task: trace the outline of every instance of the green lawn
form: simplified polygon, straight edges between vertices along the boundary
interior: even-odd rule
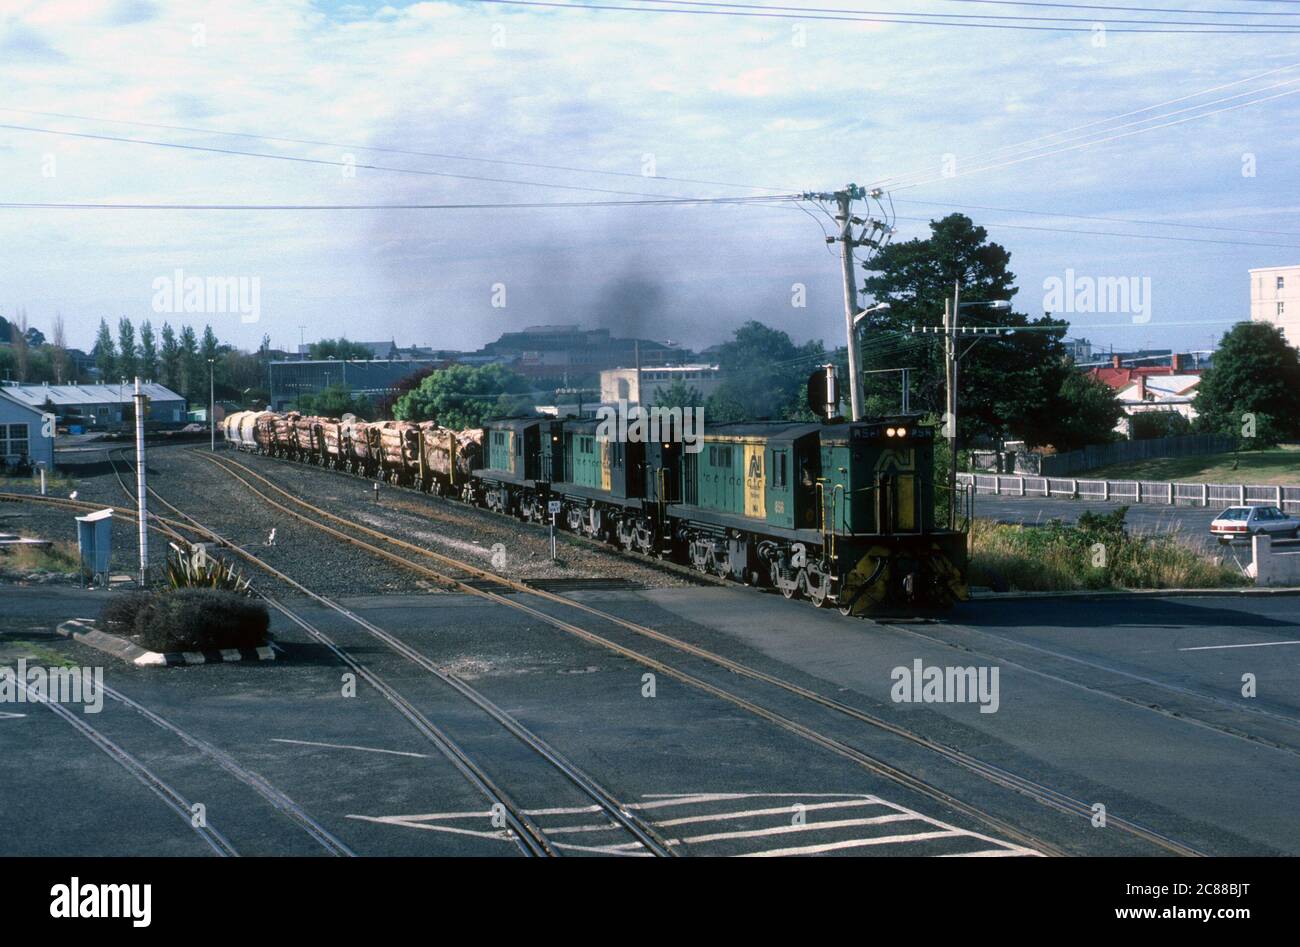
[[[1300,445],[1289,445],[1271,449],[1182,457],[1152,459],[1124,465],[1114,465],[1072,475],[1080,479],[1134,480],[1229,483],[1300,485]]]

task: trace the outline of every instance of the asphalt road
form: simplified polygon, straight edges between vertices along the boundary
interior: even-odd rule
[[[975,516],[1010,523],[1036,525],[1059,519],[1068,524],[1075,522],[1082,512],[1109,513],[1125,503],[1038,497],[1011,497],[980,494],[975,498]],[[1197,507],[1130,503],[1125,519],[1131,530],[1150,533],[1173,533],[1192,545],[1210,551],[1217,551],[1223,548],[1209,533],[1209,524],[1226,506]],[[1232,550],[1244,551],[1248,559],[1248,543],[1233,543]]]
[[[849,704],[927,738],[1210,854],[1300,854],[1294,790],[1300,783],[1300,632],[1296,597],[1093,598],[970,603],[941,623],[872,624],[744,589],[704,588],[574,593],[580,599]],[[699,688],[515,611],[467,596],[388,596],[348,600],[347,605],[471,683],[596,779],[687,854],[957,854],[1008,850],[1009,840],[987,822],[855,763]],[[138,671],[52,633],[58,620],[94,614],[107,592],[4,588],[0,666],[42,662],[104,667],[106,683],[262,776],[359,855],[513,855],[518,851],[493,824],[483,798],[429,742],[364,682],[345,697],[346,666],[276,616],[282,661]],[[209,851],[187,821],[48,707],[0,704],[7,764],[0,772],[0,854],[196,854]],[[919,745],[710,665],[615,625],[583,620],[597,634],[798,721],[931,784],[1003,824],[1076,854],[1159,854],[1150,843],[1008,790]],[[642,853],[543,768],[534,754],[455,693],[330,611],[303,606],[303,613],[387,681],[476,758],[570,855]],[[203,811],[241,854],[323,854],[319,844],[201,752],[111,699],[99,714],[78,714]],[[998,672],[996,712],[982,713],[976,702],[896,703],[894,668],[980,666]],[[1253,675],[1255,697],[1242,697],[1243,676]]]

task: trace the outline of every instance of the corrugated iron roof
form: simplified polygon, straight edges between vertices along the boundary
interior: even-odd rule
[[[1,390],[7,395],[23,404],[38,408],[48,403],[57,405],[110,404],[131,404],[134,393],[134,385],[130,383],[119,385],[6,385]],[[183,397],[160,384],[148,383],[142,385],[142,392],[153,401],[183,401]]]

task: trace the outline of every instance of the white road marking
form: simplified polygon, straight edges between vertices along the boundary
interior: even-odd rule
[[[883,836],[868,838],[852,839],[836,842],[790,848],[766,850],[744,854],[738,857],[775,857],[791,855],[803,855],[843,849],[912,842],[942,838],[962,837],[968,835],[963,830],[939,830],[905,835]]]
[[[786,824],[760,829],[715,833],[697,836],[683,837],[680,841],[690,844],[698,844],[717,840],[759,837],[774,835],[806,832],[907,821],[916,821],[917,817],[903,813],[893,813],[888,815],[868,818],[814,822],[807,822],[799,824]]]
[[[585,846],[567,843],[552,843],[555,848],[569,850],[593,852],[616,855],[652,857],[652,853],[645,851],[641,843],[638,841],[634,842],[602,846]]]
[[[0,719],[14,719],[26,717],[26,714],[20,713],[0,712]]]
[[[419,758],[430,758],[427,754],[378,748],[299,740],[276,738],[272,738],[271,742],[328,748],[352,750]]]
[[[511,840],[513,834],[506,830],[499,830],[487,832],[406,820],[400,817],[375,817],[362,815],[350,814],[345,818],[382,824],[395,825],[432,831],[471,836],[490,839]]]
[[[1286,645],[1300,645],[1300,640],[1286,640],[1282,641],[1278,641],[1255,643],[1234,644],[1210,646],[1203,646],[1180,648],[1176,650],[1185,652],[1190,651],[1233,649],[1243,648],[1264,647]]]
[[[735,818],[742,818],[767,815],[793,815],[793,805],[773,808],[732,811],[684,817],[654,822],[657,827],[664,827]],[[855,799],[832,802],[807,804],[802,806],[802,811],[811,811],[844,807],[856,807],[866,805],[878,805],[879,801]]]
[[[948,853],[936,857],[951,858],[984,857],[1017,857],[1036,853],[1023,849],[993,849],[970,852],[958,853]]]

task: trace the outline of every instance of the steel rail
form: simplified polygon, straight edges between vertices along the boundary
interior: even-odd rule
[[[223,835],[207,823],[206,818],[196,821],[193,806],[185,797],[155,774],[136,758],[94,727],[63,706],[36,692],[36,697],[26,682],[16,681],[26,694],[29,702],[42,704],[70,724],[102,751],[158,796],[171,809],[218,855],[224,857],[236,857],[240,854]]]
[[[422,654],[390,634],[328,598],[312,591],[250,553],[235,546],[159,495],[153,488],[148,491],[159,501],[221,543],[311,598],[347,617],[402,656],[429,672],[473,702],[497,722],[537,753],[587,795],[649,851],[660,856],[672,856],[676,853],[653,829],[594,780],[512,716],[455,675],[445,671]],[[499,790],[495,789],[498,801],[515,812],[521,828],[531,826],[529,834],[540,841],[545,854],[558,854],[543,831]],[[364,673],[360,665],[315,628],[314,636],[360,673]],[[432,728],[450,746],[455,746],[454,741],[416,711],[419,729]],[[275,607],[310,633],[308,624],[280,603],[267,598]],[[389,688],[398,710],[415,710],[410,704]],[[469,757],[457,747],[462,762],[469,763]],[[367,679],[373,684],[378,679],[368,673]]]
[[[208,460],[244,484],[249,491],[273,507],[344,542],[356,546],[453,589],[524,612],[537,619],[703,691],[754,714],[867,769],[983,823],[1028,848],[1055,855],[1067,854],[1055,846],[1035,837],[921,779],[867,753],[732,692],[522,602],[474,586],[346,534],[295,511],[263,493],[226,464],[234,464],[316,514],[450,564],[476,576],[486,578],[521,592],[582,610],[650,636],[672,646],[721,663],[745,676],[767,680],[789,689],[797,687],[648,628],[612,616],[578,602],[492,573],[347,521],[287,493],[238,462],[201,453],[201,458]],[[984,771],[978,774],[1025,793],[1025,788],[1010,785]],[[1045,795],[1037,800],[1052,805]]]
[[[665,634],[655,629],[604,611],[579,601],[511,579],[337,516],[291,494],[245,465],[230,458],[219,458],[220,462],[236,466],[282,495],[324,517],[391,544],[466,571],[475,576],[582,611],[683,652],[710,662],[738,675],[763,682],[925,748],[1002,787],[1013,790],[1061,812],[1091,820],[1093,813],[1091,804],[1036,781],[1019,775],[835,699]],[[1108,814],[1106,823],[1181,856],[1196,857],[1205,854],[1189,845],[1136,822]],[[214,462],[219,459],[203,455]]]

